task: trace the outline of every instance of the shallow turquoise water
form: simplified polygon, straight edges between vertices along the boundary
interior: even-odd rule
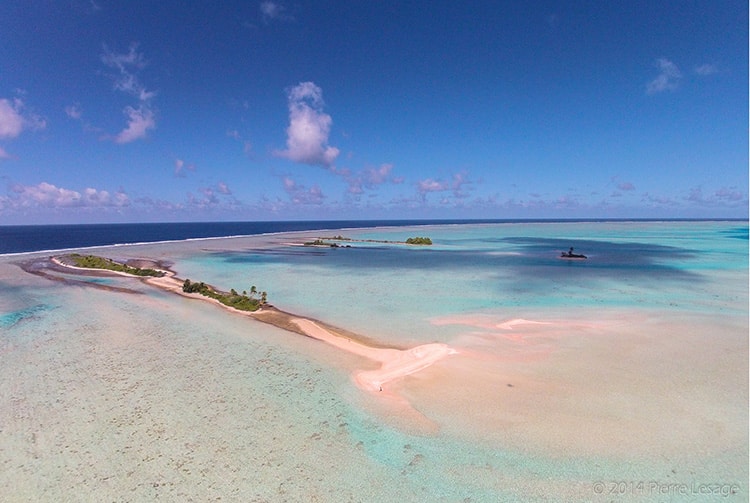
[[[210,252],[197,255],[179,263],[186,273],[241,290],[253,284],[269,292],[269,300],[288,309],[360,329],[374,325],[383,328],[383,337],[416,338],[422,323],[441,315],[486,310],[514,311],[598,307],[642,307],[672,310],[737,306],[744,310],[740,291],[709,292],[711,278],[725,274],[746,274],[747,241],[735,237],[747,229],[740,224],[694,223],[660,224],[585,224],[566,224],[443,226],[412,229],[384,229],[348,232],[346,237],[381,240],[403,240],[416,233],[429,234],[435,244],[425,248],[353,243],[353,249],[335,249],[279,246],[271,249]],[[586,262],[562,261],[557,255],[572,246],[590,257]],[[381,312],[388,311],[388,320],[382,320]]]
[[[457,434],[450,414],[437,432],[414,431],[384,418],[367,404],[374,399],[352,385],[350,372],[363,362],[320,343],[226,313],[214,306],[167,294],[134,281],[130,286],[145,296],[60,284],[28,275],[6,260],[0,262],[0,376],[6,385],[0,394],[0,485],[10,489],[9,501],[110,500],[387,501],[610,501],[593,489],[597,481],[722,482],[741,484],[735,501],[747,500],[747,449],[741,445],[718,453],[683,452],[655,456],[645,445],[643,451],[561,454],[499,443],[480,431]],[[747,338],[748,274],[747,225],[742,223],[595,223],[452,226],[341,231],[351,238],[391,240],[426,234],[435,244],[428,248],[370,244],[346,250],[284,246],[298,237],[235,239],[117,249],[117,254],[172,259],[179,275],[225,288],[268,290],[270,302],[286,310],[314,317],[388,343],[408,345],[436,340],[452,344],[477,330],[461,324],[435,324],[440,317],[481,315],[493,319],[545,319],[599,312],[645,313],[657,320],[689,315],[707,327],[715,323],[729,329],[710,334],[720,348],[725,339]],[[746,365],[711,424],[747,438],[747,369]],[[689,403],[707,394],[702,373],[695,378],[695,395],[677,396],[665,382],[665,403],[691,410]],[[631,493],[626,501],[682,501],[680,494]],[[586,262],[565,262],[557,256],[571,246],[590,257]],[[652,420],[681,417],[678,409]],[[634,387],[633,410],[642,405]],[[716,500],[691,496],[690,501]]]

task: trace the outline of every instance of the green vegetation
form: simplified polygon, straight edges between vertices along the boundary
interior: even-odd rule
[[[432,240],[428,237],[416,237],[412,238],[408,238],[406,241],[407,244],[416,245],[432,245]]]
[[[330,243],[326,241],[326,239],[337,240],[335,239],[344,240],[344,238],[340,238],[333,237],[335,238],[319,238],[313,241],[303,243],[306,246],[329,246],[333,248],[343,247],[343,246],[336,243]],[[345,247],[351,247],[350,245],[346,245]]]
[[[91,255],[70,254],[69,257],[77,267],[108,270],[130,274],[137,276],[162,277],[166,273],[154,269],[134,267],[119,263],[107,258]]]
[[[190,293],[198,293],[204,296],[215,299],[227,306],[244,311],[255,311],[267,303],[267,292],[260,292],[260,298],[256,298],[258,292],[255,286],[252,286],[249,294],[245,291],[240,294],[232,288],[229,293],[217,291],[203,282],[196,283],[186,279],[183,284],[183,292]]]
[[[395,244],[400,245],[404,244],[417,245],[433,245],[432,240],[428,237],[415,237],[409,238],[405,241],[376,240],[374,239],[353,239],[339,235],[331,237],[322,237],[318,238],[313,241],[309,241],[304,243],[305,246],[329,246],[334,248],[339,247],[344,247],[349,248],[352,246],[348,244],[345,245],[336,243],[335,241],[357,242],[366,243],[372,243]]]

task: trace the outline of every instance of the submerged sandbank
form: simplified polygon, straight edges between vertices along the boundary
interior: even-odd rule
[[[166,291],[194,299],[212,302],[232,312],[242,314],[285,330],[301,334],[319,340],[337,348],[380,364],[380,369],[360,371],[355,374],[354,381],[361,389],[372,392],[383,392],[383,385],[420,371],[430,366],[448,355],[457,354],[456,350],[443,343],[433,343],[420,345],[409,349],[387,348],[365,344],[365,337],[359,337],[355,334],[345,335],[343,330],[328,326],[321,322],[285,312],[269,305],[255,311],[242,311],[223,304],[217,300],[197,293],[188,293],[183,291],[184,280],[179,279],[174,271],[156,262],[145,259],[138,260],[140,267],[148,267],[164,272],[162,277],[142,277],[119,271],[86,268],[72,265],[58,257],[49,259],[59,268],[70,269],[77,271],[94,271],[137,279]]]
[[[450,436],[525,451],[555,455],[671,457],[688,456],[687,452],[730,452],[743,442],[736,425],[746,423],[746,412],[735,411],[731,394],[743,389],[735,376],[746,374],[746,338],[747,328],[742,319],[723,326],[722,317],[697,314],[686,323],[684,312],[640,306],[615,305],[609,310],[600,306],[517,308],[506,306],[431,317],[432,326],[450,346],[430,343],[407,347],[389,347],[366,339],[360,334],[380,328],[377,319],[387,324],[390,303],[376,313],[360,317],[364,322],[351,324],[360,333],[353,333],[324,323],[325,314],[309,318],[271,308],[252,313],[234,312],[318,340],[363,360],[347,359],[346,367],[356,386],[386,400],[363,400],[360,406],[387,424],[424,433],[431,425]],[[139,280],[187,297],[219,303],[202,296],[182,293],[182,283],[174,276]],[[147,254],[169,260],[175,256],[155,251]],[[424,343],[430,328],[413,336]],[[142,267],[160,264],[139,258]],[[276,278],[280,283],[289,277],[282,275]],[[445,359],[456,350],[461,349],[455,357]],[[334,367],[340,361],[332,352]]]

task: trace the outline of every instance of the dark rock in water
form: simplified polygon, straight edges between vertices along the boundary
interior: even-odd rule
[[[568,252],[562,252],[561,254],[561,258],[574,259],[586,259],[587,257],[586,255],[574,253],[574,249],[575,248],[571,247]]]

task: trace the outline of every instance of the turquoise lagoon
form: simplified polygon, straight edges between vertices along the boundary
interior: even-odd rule
[[[179,276],[241,291],[256,285],[276,307],[347,329],[381,345],[404,348],[435,341],[451,345],[458,353],[391,385],[403,402],[359,390],[351,374],[373,364],[316,341],[127,279],[111,280],[131,293],[33,276],[14,264],[35,255],[0,257],[0,349],[3,390],[0,394],[0,481],[8,501],[476,501],[746,501],[748,496],[748,226],[746,222],[574,222],[458,225],[352,229],[104,248],[92,251],[117,259],[147,257],[169,262]],[[304,240],[335,235],[350,237],[352,248],[303,247]],[[433,247],[419,247],[380,243],[419,235],[432,237]],[[558,255],[572,246],[589,259],[569,262]]]

